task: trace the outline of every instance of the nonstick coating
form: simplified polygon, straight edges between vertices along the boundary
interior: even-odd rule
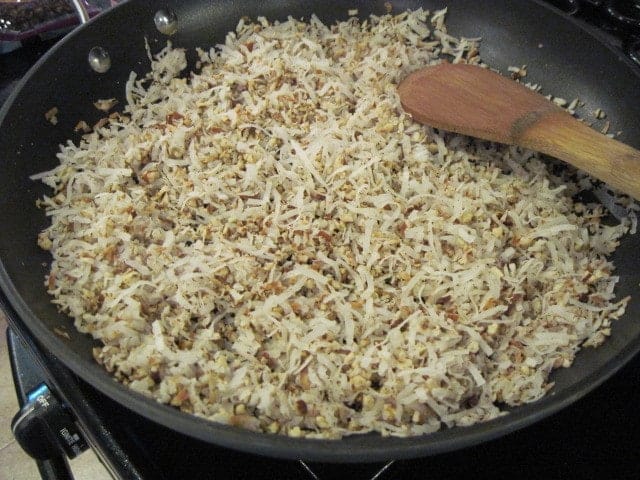
[[[410,439],[384,438],[372,434],[335,441],[306,440],[260,434],[210,422],[157,403],[131,391],[114,381],[91,359],[92,339],[75,331],[70,320],[56,311],[42,285],[50,257],[36,246],[37,233],[48,224],[43,212],[35,207],[35,200],[48,191],[38,182],[31,181],[28,176],[55,166],[57,146],[75,135],[72,129],[80,118],[95,123],[100,114],[91,104],[98,98],[117,97],[124,104],[124,85],[131,69],[142,75],[150,67],[143,44],[146,36],[153,51],[159,50],[168,39],[156,31],[152,18],[160,3],[134,0],[118,6],[67,37],[37,63],[0,112],[0,281],[10,321],[23,322],[36,339],[85,381],[132,410],[180,432],[218,445],[271,456],[321,461],[358,462],[431,455],[483,442],[530,424],[570,404],[611,376],[640,349],[640,295],[635,295],[624,318],[614,324],[612,336],[601,348],[581,351],[572,368],[556,372],[553,393],[539,402],[514,409],[510,414],[490,422],[466,428],[456,428]],[[395,12],[422,6],[429,9],[448,7],[448,31],[455,36],[482,37],[481,56],[491,65],[505,71],[509,65],[528,64],[528,80],[543,85],[543,90],[568,99],[578,97],[587,104],[586,111],[602,107],[622,140],[640,148],[640,75],[623,56],[604,45],[602,41],[553,9],[533,1],[424,0],[391,2]],[[347,8],[359,8],[360,16],[385,13],[384,1],[352,1],[345,3],[337,0],[264,2],[259,0],[210,2],[189,0],[163,2],[161,7],[174,9],[179,19],[179,32],[170,39],[177,47],[207,47],[222,41],[226,32],[233,29],[242,15],[284,19],[289,15],[307,18],[313,12],[326,22],[347,18]],[[613,259],[621,279],[617,295],[635,294],[640,281],[640,260],[637,235],[625,238]],[[102,76],[91,71],[86,60],[89,49],[97,44],[110,51],[113,67]],[[57,105],[59,124],[54,126],[45,121],[44,112]],[[69,340],[54,333],[53,328],[67,331]]]

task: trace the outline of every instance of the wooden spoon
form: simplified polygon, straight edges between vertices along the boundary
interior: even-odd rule
[[[513,81],[487,69],[472,65],[444,63],[422,69],[409,75],[398,87],[401,102],[404,108],[415,120],[433,127],[501,143],[516,145],[539,151],[567,162],[601,180],[636,199],[640,199],[640,152],[593,130],[541,95]]]

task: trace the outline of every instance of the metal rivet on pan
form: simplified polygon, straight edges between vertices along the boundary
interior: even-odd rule
[[[161,9],[156,12],[154,16],[154,22],[159,32],[166,35],[172,35],[177,32],[178,22],[177,16],[174,11]]]
[[[97,46],[89,50],[88,59],[89,63],[92,69],[98,73],[105,73],[110,69],[111,65],[111,60],[108,51],[101,47]]]

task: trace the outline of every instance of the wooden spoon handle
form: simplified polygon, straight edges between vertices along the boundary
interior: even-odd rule
[[[593,130],[541,95],[513,81],[487,69],[472,65],[443,63],[419,70],[411,74],[399,85],[398,90],[403,107],[418,121],[434,127],[501,143],[518,145],[545,153],[565,161],[635,198],[640,200],[640,152]]]
[[[601,180],[613,187],[640,200],[640,151],[606,136],[594,130],[563,111],[555,111],[548,112],[519,132],[518,144],[539,151],[567,162]]]

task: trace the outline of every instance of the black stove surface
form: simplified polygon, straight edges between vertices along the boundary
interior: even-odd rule
[[[426,478],[435,480],[464,478],[573,479],[640,479],[640,416],[636,407],[640,404],[640,356],[636,358],[613,377],[593,392],[562,411],[527,428],[478,446],[422,459],[391,462],[387,464],[311,464],[265,458],[216,447],[175,432],[135,414],[100,393],[74,375],[34,341],[16,316],[5,304],[10,324],[9,341],[19,398],[25,401],[27,391],[45,380],[74,414],[88,442],[116,478],[172,479],[226,478],[241,479],[325,479],[344,478],[359,479]],[[550,3],[605,32],[611,43],[635,59],[640,59],[640,3],[636,1],[555,0]],[[4,101],[26,71],[55,41],[34,41],[16,51],[0,56],[0,103]],[[62,457],[40,465],[43,478],[71,478],[65,469],[66,461]]]

